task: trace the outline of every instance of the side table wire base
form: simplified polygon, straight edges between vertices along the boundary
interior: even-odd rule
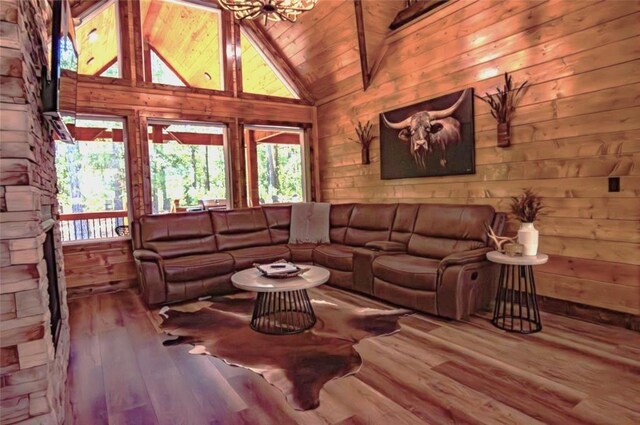
[[[261,333],[277,335],[287,335],[300,333],[314,326],[316,322],[316,317],[306,290],[300,290],[269,292],[258,292],[250,325],[253,330]]]
[[[501,264],[499,284],[492,321],[493,325],[504,330],[526,334],[538,332],[542,329],[540,316],[536,298],[536,290],[532,266]]]

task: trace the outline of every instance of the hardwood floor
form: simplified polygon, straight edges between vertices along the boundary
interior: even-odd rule
[[[494,424],[498,423],[611,424],[640,424],[640,333],[543,313],[543,332],[526,336],[503,332],[493,327],[485,317],[474,317],[464,322],[453,322],[418,314],[401,319],[402,330],[391,336],[368,339],[355,346],[365,361],[357,375],[332,381],[322,390],[320,407],[314,411],[298,412],[289,407],[281,393],[257,375],[242,368],[232,367],[213,357],[190,355],[186,346],[164,347],[161,343],[165,336],[156,329],[157,313],[148,311],[133,291],[124,291],[70,300],[69,304],[72,336],[68,383],[70,404],[67,423],[83,425],[116,424],[327,424]],[[337,298],[361,306],[380,306],[378,302],[326,286],[313,292],[327,298]]]

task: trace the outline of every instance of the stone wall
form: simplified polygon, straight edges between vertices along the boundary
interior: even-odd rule
[[[57,223],[56,178],[54,160],[54,143],[41,114],[40,89],[41,66],[46,62],[46,21],[51,9],[45,0],[1,0],[0,6],[0,318],[0,423],[5,424],[59,424],[64,421],[66,372],[69,356],[69,332],[65,282],[60,235]],[[47,271],[43,250],[46,231],[53,228],[56,251],[58,282],[60,290],[62,323],[57,348],[54,347],[50,329],[50,321]]]

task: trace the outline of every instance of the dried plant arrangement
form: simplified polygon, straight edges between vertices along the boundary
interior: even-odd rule
[[[483,96],[474,95],[475,97],[486,103],[490,106],[492,116],[496,119],[498,126],[498,147],[505,147],[510,145],[510,122],[512,114],[515,110],[515,105],[518,97],[529,81],[524,82],[518,86],[514,86],[512,76],[505,72],[504,76],[505,83],[502,89],[498,87],[496,88],[497,92],[492,94],[487,93]]]
[[[361,145],[362,160],[362,164],[370,164],[369,149],[372,142],[376,137],[372,134],[372,130],[373,126],[369,120],[364,126],[359,120],[355,129],[357,137],[357,139],[350,139]]]
[[[506,123],[510,121],[511,115],[515,109],[515,105],[517,98],[529,81],[524,82],[519,86],[514,88],[512,77],[506,71],[504,75],[505,83],[502,89],[498,87],[496,88],[497,92],[492,94],[485,93],[485,96],[480,96],[476,95],[476,97],[489,105],[491,109],[491,113],[498,123]]]
[[[538,217],[543,209],[546,207],[542,206],[541,198],[531,189],[525,189],[522,195],[518,197],[512,197],[511,207],[511,211],[514,216],[523,223],[533,223]]]

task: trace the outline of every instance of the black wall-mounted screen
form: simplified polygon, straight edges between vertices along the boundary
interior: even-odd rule
[[[68,142],[74,141],[64,122],[72,124],[75,120],[75,99],[62,111],[60,107],[60,92],[63,84],[77,85],[77,65],[78,53],[74,42],[75,38],[75,32],[68,0],[54,0],[52,4],[53,9],[51,23],[49,61],[47,69],[43,69],[42,82],[42,95],[43,113],[49,119],[58,139]],[[75,93],[75,90],[69,90],[70,93]],[[63,122],[62,116],[66,117]]]

